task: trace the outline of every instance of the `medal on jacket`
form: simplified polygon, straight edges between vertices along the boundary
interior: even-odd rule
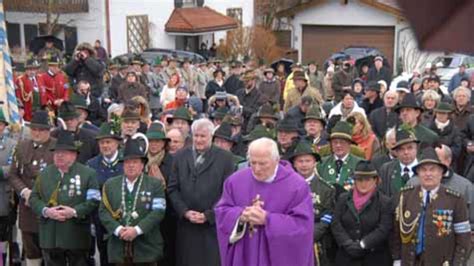
[[[138,214],[135,210],[134,213],[133,211],[131,215],[133,219],[137,219],[139,215]]]
[[[76,195],[79,196],[82,194],[81,191],[81,185],[80,176],[78,175],[76,175],[75,178],[76,191]]]

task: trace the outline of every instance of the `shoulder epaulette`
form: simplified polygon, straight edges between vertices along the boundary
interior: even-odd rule
[[[408,185],[404,186],[403,188],[401,188],[400,192],[402,192],[414,189],[416,187],[412,185]]]
[[[457,197],[461,197],[461,194],[457,191],[453,190],[449,188],[446,188],[446,192],[449,194],[453,195]]]

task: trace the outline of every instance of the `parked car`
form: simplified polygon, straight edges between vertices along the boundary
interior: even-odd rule
[[[433,60],[432,65],[437,65],[437,73],[440,77],[442,85],[447,87],[453,75],[457,73],[461,64],[465,64],[467,68],[474,68],[474,57],[472,56],[461,54],[450,54],[448,55],[443,55],[438,57]]]
[[[360,70],[361,65],[365,63],[371,67],[373,64],[373,59],[377,56],[382,56],[384,59],[384,65],[390,67],[385,57],[382,52],[378,49],[374,47],[362,46],[349,46],[341,51],[333,54],[326,60],[324,65],[325,69],[329,66],[329,61],[333,61],[337,65],[341,63],[345,58],[349,57],[355,66]]]
[[[144,60],[153,65],[157,57],[162,57],[165,55],[169,57],[175,57],[180,60],[184,60],[186,58],[191,60],[196,63],[207,61],[202,55],[192,52],[180,50],[168,49],[154,48],[150,48],[145,50],[141,53],[136,54],[130,53],[120,55],[115,57],[114,60],[119,57],[122,61],[125,59],[129,61],[138,55]]]

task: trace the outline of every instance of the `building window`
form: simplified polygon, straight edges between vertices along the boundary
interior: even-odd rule
[[[227,11],[227,16],[229,16],[233,18],[238,21],[239,24],[242,25],[242,8],[228,8]]]
[[[186,8],[191,7],[202,6],[204,1],[202,0],[176,0],[174,1],[175,5],[175,8]]]
[[[16,23],[7,23],[9,22],[6,23],[7,33],[8,43],[10,48],[12,49],[16,49],[21,48],[21,41],[20,28],[20,24]]]
[[[36,37],[38,36],[38,25],[36,24],[24,24],[24,31],[25,47],[29,47],[30,42]]]

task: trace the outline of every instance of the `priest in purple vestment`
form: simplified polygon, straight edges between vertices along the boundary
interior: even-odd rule
[[[223,194],[215,209],[218,239],[222,266],[279,266],[297,265],[302,266],[314,266],[313,243],[314,217],[311,194],[309,187],[304,179],[292,169],[291,164],[285,161],[280,161],[277,145],[273,140],[266,138],[261,138],[252,142],[249,147],[248,156],[250,166],[233,174],[225,181]]]

